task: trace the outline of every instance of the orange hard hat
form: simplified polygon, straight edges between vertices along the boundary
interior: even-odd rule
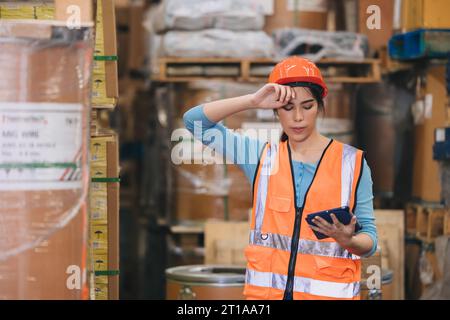
[[[275,83],[283,85],[291,83],[312,84],[319,86],[321,88],[322,98],[326,97],[328,90],[318,67],[310,60],[297,56],[290,56],[277,64],[273,69],[269,77],[268,83]]]

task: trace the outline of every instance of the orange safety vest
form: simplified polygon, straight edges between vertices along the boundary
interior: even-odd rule
[[[321,157],[316,169],[313,179],[305,195],[303,207],[297,209],[294,178],[291,163],[291,153],[288,140],[277,144],[267,144],[263,149],[257,169],[253,187],[253,204],[249,245],[245,250],[247,261],[246,279],[244,294],[247,299],[352,299],[359,299],[361,271],[360,257],[352,254],[342,247],[332,238],[318,240],[305,219],[308,214],[347,205],[354,212],[356,200],[356,191],[362,171],[363,152],[351,146],[331,140]]]

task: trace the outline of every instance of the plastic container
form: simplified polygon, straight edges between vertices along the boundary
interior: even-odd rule
[[[194,265],[190,266],[183,266],[166,269],[167,289],[167,300],[241,300],[245,299],[243,294],[245,279],[245,267],[222,265]]]

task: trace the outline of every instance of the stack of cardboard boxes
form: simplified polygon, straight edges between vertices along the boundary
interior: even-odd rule
[[[95,288],[94,296],[96,300],[118,299],[119,252],[119,178],[118,151],[117,136],[111,132],[105,131],[91,138],[90,153],[91,186],[90,193],[90,234]]]
[[[92,89],[92,105],[90,153],[91,176],[90,205],[90,243],[92,251],[92,270],[91,277],[94,281],[91,293],[91,299],[102,300],[119,299],[119,170],[118,137],[116,133],[110,129],[102,127],[100,123],[103,114],[116,106],[118,97],[117,54],[114,0],[96,0],[95,5],[95,44]]]
[[[89,268],[90,276],[91,299],[119,299],[119,175],[118,138],[115,132],[107,128],[102,128],[99,121],[103,111],[111,110],[116,106],[118,97],[117,56],[115,12],[114,0],[55,0],[53,11],[49,3],[35,4],[34,12],[48,12],[49,17],[53,12],[54,19],[71,23],[73,18],[72,6],[79,7],[80,22],[95,22],[94,61],[92,72],[92,79],[90,125],[90,165],[91,183],[89,196],[90,204],[90,230],[89,234],[90,258]]]

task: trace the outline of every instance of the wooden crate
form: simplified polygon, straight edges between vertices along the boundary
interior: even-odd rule
[[[208,220],[205,225],[205,264],[221,264],[240,265],[245,266],[246,262],[244,254],[244,248],[248,245],[250,225],[248,221],[239,222],[216,220]]]
[[[404,237],[405,231],[405,227],[404,223],[405,219],[403,210],[376,210],[374,211],[378,236],[378,242],[382,246],[381,250],[389,255],[389,269],[393,271],[392,295],[392,299],[397,300],[404,300],[405,276],[405,251]]]
[[[450,208],[447,208],[445,214],[444,219],[443,234],[445,235],[449,235],[450,237]]]
[[[244,82],[256,82],[254,83],[266,82],[269,74],[274,65],[278,62],[272,59],[263,58],[251,59],[225,58],[195,58],[165,57],[159,59],[159,73],[152,75],[152,80],[160,82],[186,82],[196,80],[201,80],[207,78],[219,80],[234,80]],[[328,83],[368,83],[379,82],[381,78],[380,60],[376,59],[353,60],[323,59],[317,63]]]
[[[426,241],[427,242],[431,242],[437,237],[443,235],[444,218],[445,212],[443,208],[439,209],[426,208],[421,210],[417,218],[417,224],[418,228],[417,233],[418,238]]]
[[[408,203],[405,208],[406,226],[406,232],[427,243],[433,242],[436,237],[446,234],[450,234],[450,225],[448,214],[442,205],[434,203]]]
[[[423,207],[417,204],[412,203],[408,203],[405,207],[405,226],[407,234],[416,235],[417,229],[417,221],[418,211],[423,209]]]

